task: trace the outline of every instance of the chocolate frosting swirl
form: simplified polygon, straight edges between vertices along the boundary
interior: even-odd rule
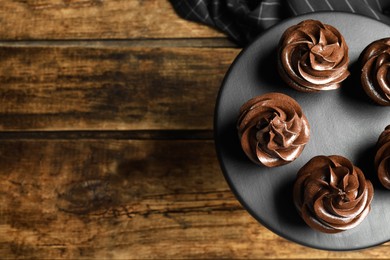
[[[377,145],[377,151],[376,153],[374,162],[378,177],[381,183],[385,188],[390,189],[390,125],[388,125],[378,138]]]
[[[347,230],[355,227],[362,222],[369,212],[374,190],[370,181],[366,179],[362,171],[347,159],[341,156],[333,155],[331,156],[317,156],[313,158],[299,170],[294,186],[293,195],[295,205],[305,222],[312,228],[325,233],[335,233]]]
[[[348,47],[343,37],[338,30],[331,26],[316,20],[306,20],[287,29],[282,36],[279,45],[279,59],[278,70],[280,75],[287,84],[297,90],[304,92],[311,92],[323,90],[330,90],[339,88],[341,82],[349,76],[348,67],[349,60],[348,53]]]
[[[238,133],[241,141],[241,145],[243,150],[252,161],[260,165],[264,165],[268,167],[273,167],[286,164],[294,160],[300,155],[309,139],[310,133],[310,129],[308,121],[297,102],[289,96],[279,93],[269,93],[264,95],[258,96],[246,102],[240,109],[240,115],[237,124]]]
[[[390,105],[390,70],[389,72],[390,64],[390,38],[385,38],[373,42],[366,47],[363,51],[361,55],[362,70],[361,77],[361,82],[364,90],[371,99],[377,103],[381,105],[388,106]]]

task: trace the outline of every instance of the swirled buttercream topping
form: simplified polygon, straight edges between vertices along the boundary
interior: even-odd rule
[[[390,106],[390,70],[389,72],[390,64],[390,38],[385,38],[373,42],[364,49],[361,55],[362,70],[361,77],[361,82],[364,90],[369,97],[378,104],[386,106]]]
[[[332,26],[320,22],[316,20],[306,20],[296,25],[292,26],[285,31],[282,36],[279,45],[279,58],[278,71],[284,81],[290,86],[297,90],[304,92],[311,92],[323,90],[330,90],[339,88],[341,82],[349,76],[348,67],[349,60],[348,53],[348,47],[343,37],[339,31]]]
[[[299,170],[294,186],[293,195],[295,205],[303,219],[310,227],[319,231],[327,233],[335,233],[347,230],[355,227],[361,223],[370,211],[370,206],[374,192],[373,187],[370,181],[366,179],[362,171],[347,159],[341,156],[334,155],[330,156],[317,156],[313,158]]]
[[[381,134],[378,139],[377,144],[377,150],[374,161],[377,172],[378,177],[381,183],[385,188],[390,189],[390,125],[385,128],[385,129]]]
[[[246,102],[240,109],[240,115],[237,124],[238,133],[240,138],[242,148],[246,155],[255,163],[269,167],[273,167],[286,164],[294,160],[300,155],[309,139],[310,133],[310,129],[308,121],[299,105],[295,100],[288,96],[280,93],[269,93],[264,95],[258,96]]]

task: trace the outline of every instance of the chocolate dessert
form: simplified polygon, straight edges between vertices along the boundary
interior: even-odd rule
[[[385,128],[385,129],[381,134],[378,139],[377,144],[377,150],[375,158],[375,169],[376,167],[378,177],[381,183],[385,188],[390,189],[390,125]]]
[[[351,229],[355,227],[361,223],[370,211],[370,206],[373,196],[374,191],[371,182],[366,179],[362,171],[347,159],[341,156],[333,155],[331,156],[317,156],[313,158],[299,170],[294,186],[293,193],[294,202],[297,209],[305,222],[312,228],[319,231],[327,233],[335,233]]]
[[[241,108],[237,126],[242,148],[246,155],[255,163],[269,167],[273,167],[283,165],[293,161],[300,155],[309,139],[310,133],[310,129],[308,121],[298,103],[293,99],[285,94],[277,93],[268,93],[254,98],[246,102]]]
[[[349,76],[348,65],[349,61],[348,52],[348,47],[341,33],[331,25],[324,24],[316,20],[305,20],[296,25],[289,27],[283,34],[279,42],[278,59],[278,71],[284,81],[290,86],[298,91],[307,92],[313,92],[323,90],[330,90],[339,88],[341,82]]]
[[[390,75],[389,71],[390,63],[390,38],[385,38],[373,42],[366,47],[363,51],[361,55],[362,70],[361,75],[361,82],[364,90],[369,97],[378,104],[385,106],[390,105]]]

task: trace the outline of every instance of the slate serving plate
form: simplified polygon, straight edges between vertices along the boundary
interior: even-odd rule
[[[216,103],[214,128],[217,153],[222,170],[227,181],[237,198],[253,217],[272,231],[285,238],[310,247],[329,250],[352,250],[374,246],[390,240],[390,192],[380,186],[373,165],[376,141],[379,135],[390,122],[390,107],[377,106],[366,96],[360,85],[360,70],[358,59],[361,52],[371,41],[390,36],[390,27],[378,21],[357,15],[337,12],[324,12],[304,15],[287,20],[273,27],[260,36],[249,46],[242,51],[231,66],[225,77]],[[374,185],[375,192],[371,211],[366,219],[357,228],[337,234],[326,234],[310,229],[299,216],[292,203],[292,189],[297,171],[314,155],[341,155],[348,158],[364,172]],[[288,27],[307,19],[315,19],[334,26],[342,33],[349,47],[351,75],[340,89],[316,93],[301,93],[288,87],[280,78],[276,70],[277,45],[282,34]],[[311,128],[311,138],[300,157],[292,163],[276,168],[259,167],[247,159],[240,146],[236,129],[239,107],[251,98],[269,92],[281,92],[293,97],[301,106],[309,121]]]

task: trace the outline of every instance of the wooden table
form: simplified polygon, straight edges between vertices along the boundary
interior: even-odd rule
[[[390,243],[366,250],[350,252],[332,252],[310,249],[286,240],[269,231],[254,220],[239,204],[227,186],[217,161],[213,139],[213,110],[220,83],[227,69],[240,50],[227,40],[224,35],[210,28],[180,19],[166,0],[2,0],[0,6],[0,99],[0,258],[78,258],[137,258],[319,258],[360,258],[389,257]]]

